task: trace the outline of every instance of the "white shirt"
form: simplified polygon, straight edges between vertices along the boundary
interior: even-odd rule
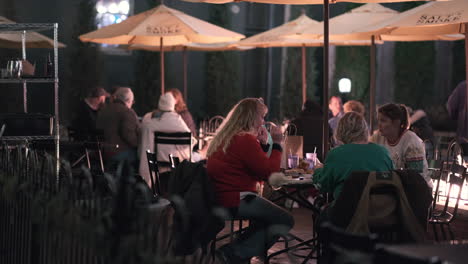
[[[407,129],[400,137],[396,143],[392,144],[389,143],[386,138],[381,135],[380,132],[377,132],[372,135],[370,139],[371,142],[385,146],[390,153],[393,162],[396,169],[413,169],[420,170],[423,177],[427,182],[428,186],[432,188],[432,180],[428,173],[428,166],[426,158],[425,149],[423,142],[415,133]]]
[[[146,113],[142,121],[139,149],[140,161],[139,172],[142,177],[150,184],[148,164],[146,154],[146,150],[153,152],[155,148],[154,143],[154,132],[163,132],[167,133],[184,132],[190,132],[190,130],[179,114],[175,112],[165,112],[159,117],[152,118],[152,113]],[[190,158],[190,149],[188,146],[180,145],[158,145],[157,152],[157,160],[162,161],[169,161],[169,154],[173,155],[181,160]]]

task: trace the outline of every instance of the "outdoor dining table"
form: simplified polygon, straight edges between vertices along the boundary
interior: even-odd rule
[[[271,201],[276,202],[282,199],[286,198],[296,202],[301,206],[311,211],[313,216],[320,214],[320,209],[318,208],[308,200],[306,194],[308,190],[314,187],[311,174],[297,174],[293,176],[286,174],[288,180],[283,182],[280,188],[276,189],[276,193],[280,194]],[[312,227],[311,231],[313,235],[311,239],[303,239],[291,233],[287,234],[290,240],[295,240],[299,242],[297,244],[289,246],[288,241],[285,241],[285,248],[268,255],[267,260],[282,253],[291,252],[294,256],[304,258],[302,263],[306,263],[313,255],[317,248],[317,235],[314,229]],[[295,252],[299,250],[308,250],[307,255],[300,255]]]

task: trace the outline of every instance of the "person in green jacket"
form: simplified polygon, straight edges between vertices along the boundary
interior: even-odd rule
[[[389,154],[388,150],[384,147],[373,143],[369,143],[368,139],[369,135],[367,123],[362,115],[355,112],[347,112],[341,119],[338,124],[335,134],[335,138],[343,144],[331,150],[328,154],[322,168],[315,169],[313,177],[314,182],[322,193],[331,192],[336,200],[341,192],[343,185],[345,181],[353,171],[390,171],[394,169],[393,163]]]

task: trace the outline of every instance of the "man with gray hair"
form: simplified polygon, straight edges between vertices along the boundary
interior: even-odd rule
[[[97,129],[101,129],[104,133],[104,141],[111,146],[104,149],[104,155],[111,171],[122,161],[129,161],[134,168],[137,160],[137,153],[136,151],[138,143],[139,124],[136,113],[131,108],[134,102],[134,95],[130,88],[126,87],[120,87],[113,94],[114,99],[113,102],[104,107],[98,114],[96,124]]]

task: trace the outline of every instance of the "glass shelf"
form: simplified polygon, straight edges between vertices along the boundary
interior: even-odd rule
[[[40,140],[52,140],[56,139],[56,136],[5,136],[0,138],[0,141],[23,141]]]
[[[0,79],[0,83],[24,83],[22,82],[31,83],[53,83],[57,81],[57,82],[59,81],[53,78],[22,78],[16,79],[10,78],[6,78],[4,79]]]
[[[0,24],[0,32],[11,32],[32,31],[37,31],[35,32],[49,30],[54,28],[54,24],[52,23],[16,23],[8,24],[4,23],[6,24]]]

